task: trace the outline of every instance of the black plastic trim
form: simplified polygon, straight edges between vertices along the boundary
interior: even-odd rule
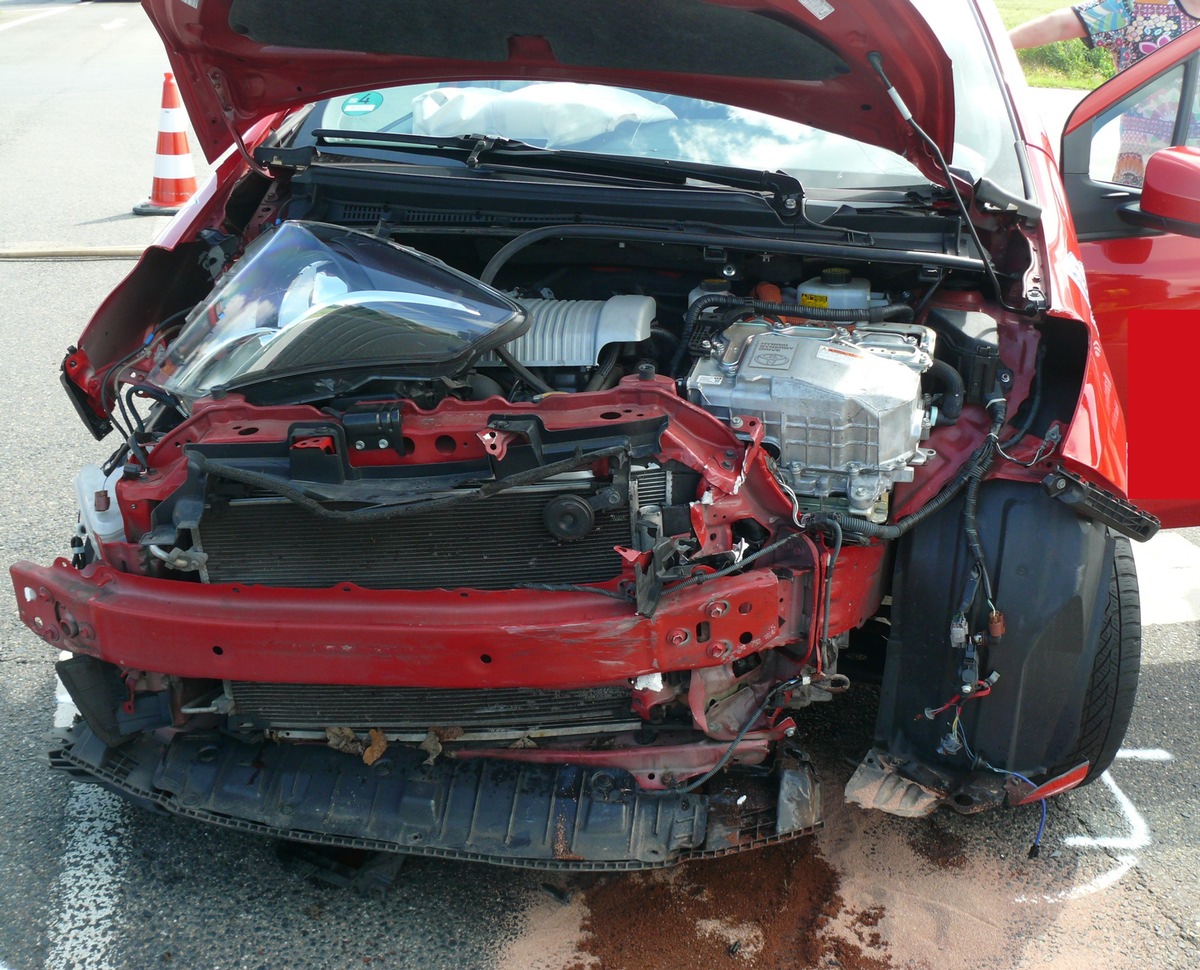
[[[101,417],[93,410],[84,391],[69,378],[64,360],[60,375],[60,380],[76,413],[92,435],[97,441],[101,440],[109,434],[114,427],[108,418]]]
[[[99,783],[146,809],[181,815],[242,832],[314,844],[546,870],[619,871],[660,868],[691,859],[716,857],[797,838],[822,828],[820,787],[807,760],[790,752],[780,757],[776,771],[727,772],[721,777],[719,794],[642,792],[627,773],[617,769],[531,764],[502,760],[442,758],[428,766],[424,751],[394,746],[370,767],[357,757],[312,745],[240,742],[224,734],[180,735],[164,746],[145,735],[117,750],[107,746],[81,721],[66,732],[50,755],[50,764],[79,780]],[[779,801],[795,829],[778,833]]]
[[[1042,484],[1047,494],[1061,501],[1080,514],[1104,524],[1118,533],[1140,542],[1148,541],[1159,531],[1161,524],[1157,518],[1116,495],[1105,490],[1060,467],[1044,479]]]

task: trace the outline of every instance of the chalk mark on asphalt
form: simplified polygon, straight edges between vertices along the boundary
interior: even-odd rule
[[[1174,756],[1169,752],[1160,748],[1151,749],[1120,749],[1116,755],[1116,759],[1123,759],[1164,762],[1172,761]]]
[[[1124,836],[1100,836],[1074,835],[1063,839],[1065,846],[1119,850],[1133,850],[1148,847],[1152,841],[1148,824],[1132,801],[1122,790],[1108,770],[1099,777],[1111,793],[1129,828],[1129,834]],[[1139,863],[1137,857],[1131,854],[1117,855],[1117,865],[1082,884],[1052,893],[1032,897],[1020,896],[1015,901],[1019,903],[1043,902],[1058,903],[1076,900],[1112,887]],[[1147,749],[1119,749],[1116,759],[1163,763],[1173,760],[1173,754],[1161,748]]]
[[[1107,836],[1095,837],[1078,835],[1067,837],[1063,843],[1070,846],[1132,850],[1146,847],[1151,842],[1148,825],[1132,802],[1119,787],[1108,770],[1099,777],[1113,795],[1130,829],[1129,836]]]
[[[1077,900],[1112,887],[1124,877],[1137,863],[1137,857],[1130,855],[1118,856],[1118,865],[1086,882],[1077,886],[1036,897],[1021,896],[1016,899],[1016,903],[1028,903],[1041,902],[1053,904]]]

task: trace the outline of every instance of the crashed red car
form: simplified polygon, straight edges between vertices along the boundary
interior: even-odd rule
[[[1137,585],[1128,543],[1158,529],[1156,517],[1128,501],[1122,396],[1092,312],[1067,198],[1083,200],[1111,259],[1124,238],[1189,240],[1200,159],[1183,147],[1151,160],[1144,189],[1105,190],[1086,162],[1114,98],[1071,123],[1066,191],[1047,137],[1024,110],[1014,57],[991,7],[966,0],[666,0],[597,8],[567,0],[394,6],[248,0],[146,0],[215,176],[106,301],[63,360],[63,385],[96,438],[117,432],[113,457],[79,472],[74,559],[11,567],[23,621],[64,658],[57,670],[80,715],[55,746],[52,764],[154,809],[299,841],[536,867],[633,869],[725,853],[799,836],[821,826],[821,791],[792,712],[819,702],[836,719],[841,695],[859,678],[882,684],[875,744],[847,786],[848,800],[905,816],[1029,802],[1096,778],[1112,760],[1130,718],[1140,655]],[[1195,44],[1146,59],[1147,85],[1195,55]],[[1167,525],[1194,522],[1192,507],[1174,503]]]

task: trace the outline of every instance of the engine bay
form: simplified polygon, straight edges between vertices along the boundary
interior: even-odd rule
[[[793,514],[843,509],[877,522],[886,521],[894,490],[937,454],[930,435],[956,424],[964,406],[981,405],[997,390],[1028,393],[1038,334],[1026,325],[986,311],[977,290],[938,278],[921,284],[929,266],[891,266],[873,278],[834,260],[690,250],[706,277],[677,268],[686,250],[670,254],[669,267],[650,268],[623,242],[560,243],[560,263],[492,260],[479,274],[491,287],[393,238],[322,223],[288,222],[266,228],[195,307],[152,326],[139,347],[106,377],[108,410],[147,451],[172,427],[188,419],[195,401],[237,394],[254,406],[312,405],[342,417],[353,464],[400,468],[422,462],[402,428],[401,403],[427,412],[449,402],[502,400],[535,407],[555,394],[603,394],[630,376],[669,378],[680,396],[737,432],[749,416],[762,424],[762,448],[794,505]],[[98,479],[95,468],[84,471],[88,481],[117,482],[118,457]],[[101,536],[114,532],[107,512],[90,523]],[[772,279],[754,278],[747,263],[769,270]],[[143,420],[135,407],[149,400],[154,413]],[[434,458],[461,457],[454,448]]]

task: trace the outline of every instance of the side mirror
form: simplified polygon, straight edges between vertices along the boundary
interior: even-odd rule
[[[1181,145],[1157,151],[1147,160],[1140,198],[1121,207],[1119,213],[1122,220],[1138,227],[1200,238],[1200,150]]]

